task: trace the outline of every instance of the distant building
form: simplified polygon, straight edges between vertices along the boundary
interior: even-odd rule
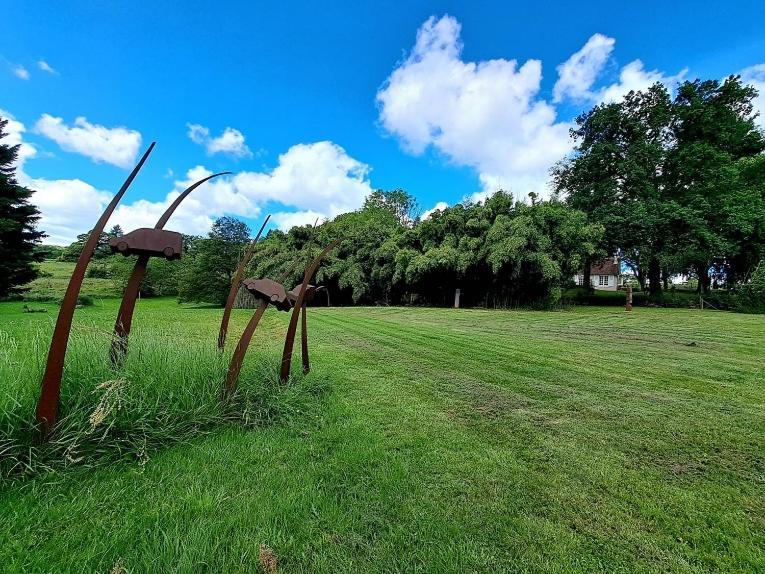
[[[616,291],[623,283],[619,258],[615,256],[612,258],[606,258],[592,265],[590,269],[590,276],[591,284],[594,289]],[[584,282],[584,274],[579,274],[574,277],[575,284],[581,286]]]

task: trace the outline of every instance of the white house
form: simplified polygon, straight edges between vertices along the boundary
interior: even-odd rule
[[[591,284],[594,289],[616,291],[623,282],[620,270],[620,261],[615,255],[613,258],[604,259],[597,263],[592,265],[590,269],[590,276]],[[574,277],[575,285],[583,286],[584,278],[584,274],[579,274]]]

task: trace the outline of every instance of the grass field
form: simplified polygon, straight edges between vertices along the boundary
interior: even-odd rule
[[[594,308],[547,312],[380,308],[312,309],[309,315],[313,371],[306,380],[326,390],[269,423],[252,428],[229,422],[192,438],[151,449],[145,457],[85,468],[71,467],[0,485],[0,570],[10,572],[257,572],[269,550],[278,558],[279,572],[765,572],[765,320],[758,316],[689,310]],[[139,356],[141,338],[169,346],[168,353],[150,359],[151,370],[163,361],[183,372],[193,357],[170,347],[173,340],[190,340],[197,350],[214,343],[221,310],[180,306],[169,300],[142,300],[137,309],[133,342]],[[5,372],[24,371],[6,389],[32,397],[55,313],[23,314],[20,303],[0,303],[0,354]],[[77,337],[93,334],[90,351],[76,346],[72,358],[80,374],[105,361],[108,333],[118,301],[104,300],[76,312]],[[245,378],[258,377],[276,365],[287,315],[269,311],[253,342]],[[235,311],[230,342],[235,342],[251,311]]]
[[[63,295],[74,268],[74,262],[46,260],[39,265],[43,275],[29,284],[29,288],[25,295],[28,300],[59,300]],[[119,296],[120,292],[118,287],[113,279],[85,277],[80,294],[83,295],[98,298]]]

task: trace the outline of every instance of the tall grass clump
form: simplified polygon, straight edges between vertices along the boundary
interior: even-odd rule
[[[34,412],[49,341],[48,333],[38,332],[22,341],[0,331],[0,380],[5,381],[0,390],[0,478],[18,478],[72,466],[92,466],[122,459],[131,459],[143,464],[151,453],[163,446],[184,441],[225,424],[238,424],[253,427],[303,414],[316,402],[325,385],[319,376],[300,377],[283,386],[277,381],[275,357],[265,356],[254,349],[249,353],[236,393],[222,404],[220,398],[221,384],[230,360],[230,352],[221,353],[209,342],[181,339],[174,332],[132,332],[128,357],[123,368],[113,369],[108,359],[109,334],[92,327],[79,327],[71,336],[62,386],[60,418],[48,442],[39,444]]]

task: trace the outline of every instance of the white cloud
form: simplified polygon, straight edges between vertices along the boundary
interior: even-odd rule
[[[759,116],[756,120],[760,127],[765,128],[765,63],[754,65],[744,69],[740,73],[741,78],[744,83],[753,85],[758,90],[759,95],[753,102],[755,110],[759,112]]]
[[[613,102],[619,100],[630,91],[637,91],[644,90],[658,82],[663,84],[672,91],[678,82],[681,82],[687,72],[687,69],[683,69],[675,75],[668,76],[657,70],[645,70],[643,62],[639,60],[634,60],[621,69],[619,77],[619,81],[601,89],[595,95],[595,99],[600,102]]]
[[[207,232],[216,218],[226,214],[255,218],[261,214],[263,205],[271,201],[298,211],[281,211],[271,216],[280,229],[284,229],[328,218],[359,208],[372,189],[368,180],[369,167],[349,156],[343,148],[331,142],[325,141],[308,144],[296,144],[280,156],[278,165],[269,172],[240,172],[233,176],[225,176],[212,180],[193,192],[181,205],[170,221],[169,227],[185,233],[202,234]],[[174,189],[161,201],[140,200],[130,204],[121,204],[111,219],[126,229],[152,226],[166,208],[181,191],[194,182],[213,173],[201,165],[188,171],[184,180],[175,181]]]
[[[23,170],[24,161],[37,155],[37,150],[30,144],[23,141],[23,134],[26,130],[23,123],[15,119],[13,115],[0,108],[0,117],[8,121],[4,129],[7,134],[2,143],[10,144],[11,146],[20,145],[17,158],[16,167]]]
[[[66,245],[73,241],[76,235],[90,230],[113,196],[112,192],[102,191],[79,179],[64,179],[50,180],[42,178],[33,178],[22,172],[18,175],[20,183],[35,191],[31,200],[40,210],[41,217],[37,227],[47,234],[46,243]]]
[[[615,40],[602,34],[597,33],[590,37],[585,45],[565,62],[557,67],[559,77],[553,89],[553,102],[559,102],[567,97],[579,101],[594,98],[590,89],[607,62],[614,48]]]
[[[278,165],[268,172],[241,172],[234,176],[225,176],[209,181],[194,191],[181,205],[171,219],[167,228],[191,234],[205,234],[216,218],[226,214],[251,218],[260,217],[264,204],[271,202],[284,206],[273,218],[282,229],[331,217],[360,207],[372,189],[368,179],[369,167],[348,155],[343,148],[329,141],[294,145],[280,156]],[[68,244],[79,234],[91,228],[113,196],[114,191],[100,190],[80,179],[49,179],[32,177],[26,173],[24,161],[37,155],[37,150],[30,144],[23,141],[25,126],[10,114],[0,110],[0,116],[10,120],[5,129],[8,135],[4,142],[22,145],[16,166],[18,181],[35,191],[31,200],[41,211],[40,229],[48,233],[47,243]],[[120,224],[125,230],[153,226],[158,218],[183,189],[212,173],[199,165],[187,171],[184,179],[176,180],[163,200],[155,201],[143,199],[129,203],[120,203],[108,225]]]
[[[430,148],[442,154],[453,163],[475,168],[483,188],[470,196],[473,201],[480,201],[500,188],[510,191],[519,199],[534,191],[544,197],[548,195],[549,169],[572,150],[568,131],[572,123],[558,119],[555,104],[566,99],[599,102],[617,100],[630,90],[645,88],[658,80],[670,86],[684,76],[685,70],[671,77],[655,70],[646,70],[641,61],[636,60],[621,69],[618,82],[598,88],[596,84],[612,53],[615,40],[601,34],[594,34],[583,47],[558,67],[559,78],[554,87],[552,104],[540,95],[542,63],[532,58],[521,65],[515,60],[498,59],[475,62],[463,61],[459,21],[448,15],[438,19],[431,17],[418,30],[415,45],[408,55],[392,72],[377,93],[380,122],[387,131],[398,138],[406,151],[418,155]]]
[[[23,80],[30,80],[30,74],[28,70],[22,65],[13,65],[11,69],[14,75],[19,78]]]
[[[245,143],[245,138],[241,131],[230,127],[226,127],[222,134],[214,138],[210,136],[210,130],[206,127],[199,124],[188,124],[188,136],[193,142],[204,146],[209,155],[220,153],[228,154],[232,156],[240,158],[247,157],[252,157],[253,153]]]
[[[369,167],[348,155],[343,148],[329,141],[293,145],[287,152],[279,156],[278,165],[269,172],[240,172],[231,180],[234,187],[255,201],[262,202],[271,200],[302,210],[311,210],[327,217],[333,217],[339,214],[356,209],[361,206],[365,198],[372,190],[368,179]]]
[[[284,231],[287,231],[295,226],[313,225],[318,221],[320,223],[326,217],[320,213],[309,210],[308,211],[286,212],[279,212],[272,214],[271,219],[277,224],[278,228]]]
[[[434,212],[439,211],[443,211],[449,207],[448,203],[442,201],[437,203],[434,207],[424,212],[421,218],[423,221],[429,219]]]
[[[419,28],[415,46],[406,59],[393,71],[377,94],[381,123],[386,130],[399,138],[407,151],[418,155],[431,146],[456,164],[471,166],[477,170],[485,191],[494,191],[501,185],[522,196],[531,191],[544,193],[550,166],[570,151],[569,123],[557,121],[555,108],[540,98],[541,61],[531,59],[520,66],[516,60],[499,59],[479,62],[465,62],[461,58],[460,24],[453,17],[445,16],[440,19],[430,18]]]
[[[43,114],[35,125],[35,131],[53,140],[64,150],[81,154],[90,158],[96,162],[103,162],[124,168],[132,168],[141,144],[141,134],[137,131],[122,127],[108,128],[104,126],[90,123],[83,117],[77,117],[73,126],[69,126],[59,117]]]
[[[43,71],[52,75],[58,75],[58,71],[53,68],[44,60],[38,60],[37,63],[38,68]]]

